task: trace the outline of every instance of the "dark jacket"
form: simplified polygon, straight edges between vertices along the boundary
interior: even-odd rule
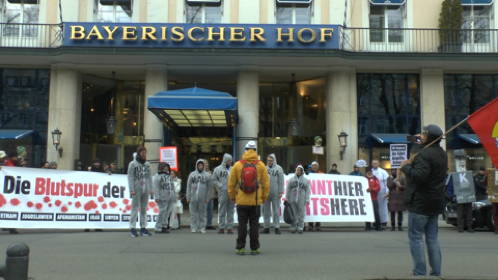
[[[409,211],[419,214],[429,216],[439,215],[443,209],[445,193],[444,194],[445,185],[445,181],[447,173],[447,153],[438,145],[436,144],[426,149],[422,149],[414,159],[412,163],[404,166],[401,170],[405,174],[406,178],[405,202]]]
[[[474,177],[474,181],[476,198],[478,201],[487,199],[487,177],[486,175],[476,174]]]

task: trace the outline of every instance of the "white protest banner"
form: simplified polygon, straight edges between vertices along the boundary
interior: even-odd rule
[[[0,220],[3,228],[56,228],[65,229],[70,228],[125,229],[129,227],[129,223],[131,208],[131,201],[128,186],[127,175],[122,175],[91,172],[56,170],[13,167],[1,167],[0,172]],[[156,203],[151,200],[148,204],[148,227],[152,229],[157,218],[158,210]]]
[[[165,147],[160,147],[160,162],[165,162],[169,164],[170,166],[171,170],[178,171],[178,158],[177,147],[175,146],[167,146]]]
[[[305,176],[310,182],[310,202],[306,208],[305,222],[374,222],[374,216],[373,205],[370,194],[366,191],[368,187],[368,182],[366,178],[362,176],[336,175],[313,173]],[[285,195],[282,198],[279,216],[283,224],[283,201]],[[293,174],[285,175],[285,187],[287,186],[287,182],[295,175]]]
[[[401,167],[401,163],[408,158],[408,148],[407,144],[391,144],[390,147],[390,156],[391,168],[399,168]]]

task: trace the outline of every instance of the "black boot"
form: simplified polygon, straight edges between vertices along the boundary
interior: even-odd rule
[[[262,232],[264,234],[269,234],[270,233],[270,229],[268,228],[264,228]]]
[[[281,233],[280,229],[279,228],[275,228],[275,234],[280,235]]]

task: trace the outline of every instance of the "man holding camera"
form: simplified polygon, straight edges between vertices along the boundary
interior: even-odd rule
[[[421,143],[423,147],[414,158],[407,160],[402,163],[401,171],[405,174],[407,182],[405,194],[405,200],[409,213],[409,238],[411,255],[414,263],[413,276],[424,276],[427,274],[425,256],[424,236],[428,251],[429,261],[431,269],[430,276],[441,276],[441,263],[442,259],[441,252],[438,240],[438,215],[442,212],[444,203],[444,185],[447,172],[447,153],[439,146],[443,135],[442,129],[436,125],[429,125],[424,127],[421,136]]]

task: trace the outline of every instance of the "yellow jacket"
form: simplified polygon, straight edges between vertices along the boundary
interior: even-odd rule
[[[266,168],[263,162],[259,161],[256,151],[252,150],[247,150],[243,155],[242,159],[248,161],[258,161],[256,165],[258,181],[259,187],[255,193],[247,194],[245,193],[239,188],[241,179],[241,175],[243,164],[241,161],[236,162],[231,169],[228,180],[228,194],[230,199],[235,201],[236,205],[254,206],[263,204],[267,200],[269,193],[269,176]],[[256,202],[256,193],[258,197]]]

